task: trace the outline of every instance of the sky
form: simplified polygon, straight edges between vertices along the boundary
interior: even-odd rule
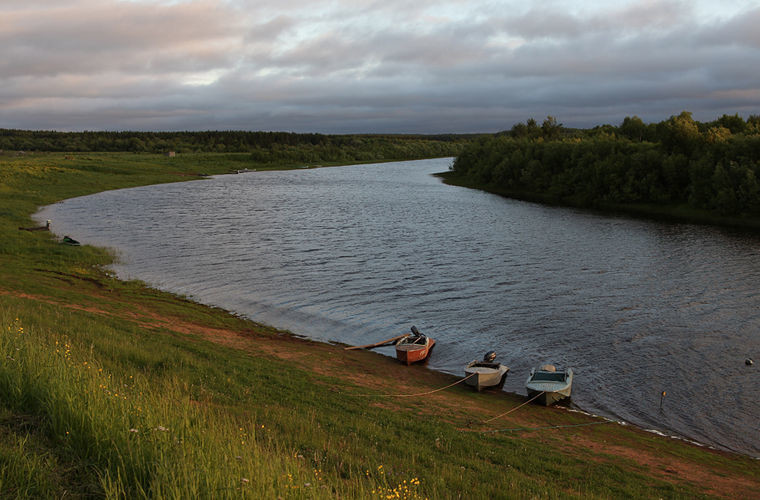
[[[607,123],[618,125],[626,116],[639,116],[647,122],[660,121],[687,109],[699,120],[710,121],[724,114],[760,115],[760,1],[720,0],[519,1],[501,0],[0,0],[0,128],[73,131],[84,130],[263,130],[330,133],[460,133],[501,131],[532,117],[540,122],[550,114],[566,126],[586,127]]]

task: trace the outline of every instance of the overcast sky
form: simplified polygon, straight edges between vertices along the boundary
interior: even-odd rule
[[[693,111],[695,118],[709,121],[723,114],[760,114],[760,1],[720,0],[520,1],[496,0],[0,0],[0,128],[75,130],[274,130],[332,133],[375,132],[423,133],[499,131],[533,116],[539,121],[551,114],[567,126],[590,126],[603,123],[619,124],[625,116],[638,115],[646,121],[659,121],[683,110]]]

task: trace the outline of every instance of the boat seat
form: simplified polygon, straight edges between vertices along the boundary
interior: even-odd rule
[[[539,372],[534,374],[532,380],[537,381],[560,381],[558,382],[564,381],[566,377],[564,372],[555,372],[551,373],[545,372]]]

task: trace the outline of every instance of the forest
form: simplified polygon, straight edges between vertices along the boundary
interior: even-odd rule
[[[250,160],[257,163],[370,161],[453,156],[460,152],[465,144],[472,140],[472,136],[459,135],[345,135],[304,134],[283,132],[219,131],[185,132],[107,132],[103,131],[79,132],[35,131],[0,129],[0,151],[91,152],[178,153],[250,153]]]
[[[640,205],[684,208],[720,216],[757,218],[760,212],[760,116],[751,116],[746,120],[737,115],[724,115],[711,122],[696,122],[690,112],[685,111],[661,122],[645,124],[638,116],[626,117],[619,126],[605,125],[583,130],[566,128],[550,115],[540,126],[534,119],[515,125],[510,130],[479,138],[465,148],[452,165],[451,181],[480,187],[514,197],[590,208],[614,208]]]

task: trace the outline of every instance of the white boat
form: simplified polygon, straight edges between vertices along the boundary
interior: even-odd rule
[[[543,365],[530,371],[530,375],[526,382],[526,387],[529,398],[535,398],[538,403],[548,406],[564,398],[570,397],[572,388],[573,378],[573,369],[569,368],[559,371],[552,365]]]
[[[480,391],[484,388],[502,385],[510,368],[494,361],[496,355],[494,351],[489,351],[484,357],[482,361],[475,360],[471,362],[465,367],[466,383]]]

